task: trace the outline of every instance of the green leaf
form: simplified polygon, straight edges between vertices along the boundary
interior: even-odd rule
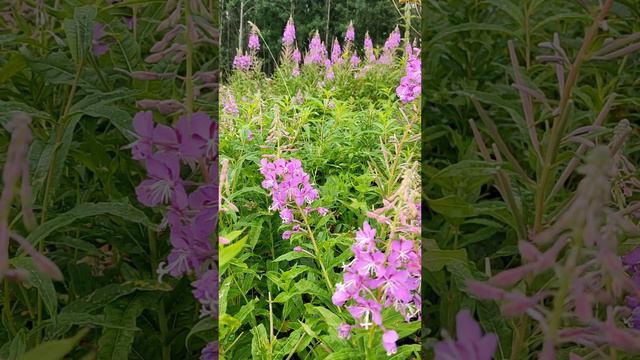
[[[458,263],[467,264],[467,256],[466,249],[450,250],[431,249],[427,250],[423,259],[423,263],[428,271],[432,271],[433,272],[442,270],[444,266],[454,263]]]
[[[245,236],[240,240],[233,243],[229,245],[221,246],[220,252],[219,263],[220,275],[222,275],[226,269],[228,265],[229,261],[236,257],[242,250],[249,236]]]
[[[63,25],[67,37],[66,40],[75,63],[78,64],[84,59],[91,50],[93,35],[93,30],[97,11],[95,7],[91,6],[76,7],[74,13],[74,18],[64,20]]]
[[[0,69],[0,85],[4,83],[16,74],[23,70],[27,65],[23,55],[19,53],[14,52],[11,57]]]
[[[125,69],[130,72],[135,71],[141,61],[140,49],[138,44],[134,39],[131,33],[120,19],[114,19],[109,26],[114,43],[110,47],[109,53],[114,66],[120,68]]]
[[[29,272],[30,276],[27,282],[32,286],[38,289],[39,295],[42,300],[45,307],[51,318],[55,321],[57,316],[58,306],[57,296],[53,282],[50,277],[40,273],[32,262],[31,258],[23,257],[15,257],[10,260],[11,266],[18,268],[23,268]]]
[[[201,319],[197,324],[192,327],[185,339],[185,345],[188,349],[190,339],[192,336],[202,332],[206,332],[212,335],[213,331],[212,330],[216,328],[216,321],[211,317],[206,317]]]
[[[260,360],[265,358],[268,350],[269,345],[269,341],[267,336],[267,332],[264,324],[260,324],[252,329],[251,328],[251,333],[253,336],[251,345],[252,359],[256,360]]]
[[[71,338],[60,340],[56,340],[45,342],[33,349],[23,355],[19,360],[58,360],[62,359],[74,349],[82,338],[89,332],[89,329],[81,329],[76,335]]]
[[[158,299],[157,295],[152,293],[146,293],[123,298],[105,308],[105,317],[107,321],[119,323],[130,328],[135,327],[137,319],[145,308],[149,308],[153,306]],[[116,329],[104,329],[98,343],[98,349],[97,360],[114,360],[127,359],[131,351],[135,336],[135,332],[130,330]]]
[[[455,195],[450,195],[437,199],[427,199],[428,207],[434,211],[443,215],[446,217],[456,219],[460,219],[468,217],[475,216],[476,212],[472,205],[468,203],[461,198]]]
[[[333,352],[323,359],[326,360],[346,360],[361,359],[363,355],[361,351],[356,350],[344,349],[336,352]]]
[[[5,126],[12,118],[12,112],[23,112],[33,117],[37,117],[45,119],[50,119],[49,114],[38,110],[30,106],[20,102],[12,101],[0,101],[0,125]]]
[[[128,221],[155,228],[155,224],[151,223],[143,212],[129,204],[113,202],[104,202],[100,203],[86,203],[78,205],[73,209],[54,218],[42,224],[29,234],[27,240],[34,246],[53,232],[78,220],[88,217],[99,215],[109,215],[116,216]]]

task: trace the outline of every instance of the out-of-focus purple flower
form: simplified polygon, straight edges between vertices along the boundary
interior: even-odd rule
[[[212,268],[200,275],[198,279],[192,283],[193,289],[192,291],[194,296],[203,306],[201,310],[201,315],[213,315],[215,318],[215,312],[217,311],[218,283],[218,275],[216,270]]]
[[[351,65],[353,68],[357,68],[360,63],[360,58],[356,55],[358,54],[353,54],[351,57],[350,61]]]
[[[343,323],[339,325],[337,330],[338,332],[338,336],[342,339],[349,339],[350,337],[351,326],[350,325],[346,323]]]
[[[323,64],[327,56],[327,51],[325,46],[321,40],[320,36],[318,31],[316,31],[310,42],[308,51],[305,55],[304,60],[305,65],[315,64],[319,65]]]
[[[396,27],[389,36],[384,45],[383,49],[390,52],[393,51],[399,47],[401,40],[401,36],[400,31],[398,26],[396,26]]]
[[[345,41],[352,42],[355,40],[355,32],[354,28],[353,23],[351,20],[350,23],[348,25],[345,35]]]
[[[297,47],[293,52],[292,55],[292,59],[293,59],[295,63],[299,64],[302,58],[300,52]]]
[[[217,340],[212,342],[208,343],[208,345],[202,350],[200,360],[218,360],[219,354],[218,348],[218,344]]]
[[[384,332],[382,339],[383,343],[383,346],[387,352],[388,357],[389,356],[396,353],[397,351],[396,342],[398,339],[398,335],[396,331],[392,330],[389,330]]]
[[[104,35],[104,29],[105,25],[101,23],[95,23],[93,31],[92,47],[92,51],[94,55],[99,57],[103,55],[107,52],[109,47],[107,43],[100,41]]]
[[[376,61],[376,57],[374,52],[373,45],[372,41],[369,35],[368,30],[365,34],[364,45],[365,56],[366,60],[370,62],[374,62]]]
[[[251,67],[252,63],[252,59],[250,55],[239,55],[241,54],[234,56],[233,64],[233,68],[240,71],[248,71]]]
[[[459,312],[456,317],[456,327],[457,341],[447,337],[444,341],[438,342],[435,346],[435,360],[454,360],[463,359],[490,360],[493,358],[497,344],[497,338],[495,334],[491,333],[483,336],[480,326],[473,318],[469,310],[464,309]]]
[[[342,54],[342,51],[339,43],[337,39],[338,38],[335,38],[332,46],[331,61],[334,64],[343,62],[343,59],[341,58]]]
[[[260,44],[258,35],[254,32],[251,32],[249,36],[248,43],[248,48],[256,52],[260,50]]]
[[[293,45],[295,41],[296,35],[295,27],[294,22],[292,16],[290,16],[286,24],[283,34],[282,40],[283,44],[285,47],[289,47]]]
[[[223,105],[223,112],[229,115],[238,115],[239,113],[234,95],[230,92],[225,98]]]

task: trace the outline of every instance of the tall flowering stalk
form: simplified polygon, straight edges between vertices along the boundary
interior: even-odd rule
[[[320,251],[312,229],[309,217],[313,212],[317,212],[321,217],[329,213],[326,208],[312,206],[319,196],[318,191],[309,183],[310,177],[303,169],[301,161],[294,158],[287,160],[281,158],[271,162],[264,157],[261,161],[260,171],[264,178],[262,187],[271,191],[272,204],[269,209],[278,211],[283,223],[291,226],[291,230],[285,231],[282,235],[282,239],[290,239],[293,234],[304,234],[311,240],[314,253],[328,287],[332,288],[333,286],[321,257]]]
[[[153,54],[145,60],[152,63],[158,61],[170,53],[174,53],[173,61],[185,61],[185,103],[172,100],[170,109],[162,110],[170,106],[162,101],[144,100],[140,104],[166,115],[184,111],[171,126],[155,122],[152,111],[139,112],[134,117],[133,122],[138,140],[131,145],[132,157],[145,165],[148,177],[135,188],[138,201],[149,207],[162,208],[164,215],[161,225],[169,228],[171,249],[165,261],[159,263],[156,270],[160,281],[167,275],[174,277],[193,276],[192,294],[200,302],[200,316],[216,317],[218,293],[217,253],[213,240],[216,231],[218,208],[217,176],[218,172],[218,126],[216,121],[203,112],[194,111],[195,98],[200,92],[200,88],[217,88],[217,73],[209,71],[194,72],[194,53],[196,46],[203,44],[218,44],[219,33],[204,20],[212,16],[200,2],[176,3],[168,18],[159,24],[158,31],[172,28],[151,50]],[[218,345],[211,342],[202,352],[202,359],[211,359]],[[166,336],[167,324],[161,312],[160,326]],[[184,33],[185,44],[173,42],[179,33]],[[163,359],[170,357],[170,349],[163,347]],[[150,248],[155,249],[155,236],[150,236]],[[185,24],[178,23],[182,16]],[[250,44],[255,48],[255,41]],[[203,82],[199,86],[196,81]]]
[[[402,138],[393,140],[393,157],[383,143],[381,149],[388,164],[385,164],[386,174],[378,173],[378,178],[388,180],[386,186],[381,187],[383,194],[383,206],[367,213],[367,217],[378,223],[373,227],[366,221],[356,233],[353,247],[354,259],[348,264],[344,266],[343,281],[337,284],[331,301],[337,306],[345,306],[356,322],[353,326],[346,324],[341,325],[343,337],[347,333],[346,328],[361,328],[368,332],[367,348],[372,348],[376,327],[383,331],[382,344],[388,355],[396,354],[398,335],[396,331],[385,326],[382,321],[382,309],[387,308],[393,309],[402,315],[407,322],[420,318],[421,306],[420,288],[421,284],[421,253],[420,238],[421,226],[420,181],[416,164],[409,159],[403,170],[398,167],[404,146],[416,139],[414,135],[414,125],[419,117],[417,110],[407,117]]]
[[[32,134],[30,128],[31,118],[21,113],[15,113],[11,122],[6,125],[6,129],[10,131],[12,135],[2,173],[2,192],[0,196],[0,280],[4,279],[8,281],[21,282],[28,279],[29,273],[21,268],[10,268],[9,263],[9,245],[10,239],[16,241],[19,245],[31,258],[35,266],[42,274],[55,280],[62,281],[63,276],[56,264],[36,250],[27,240],[15,232],[10,231],[9,219],[18,184],[20,184],[19,193],[21,204],[22,219],[27,230],[33,230],[37,224],[33,213],[32,198],[29,176],[28,150],[32,139]],[[8,307],[4,311],[10,311]]]

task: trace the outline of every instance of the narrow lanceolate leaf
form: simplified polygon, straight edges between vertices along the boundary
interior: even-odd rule
[[[71,338],[60,340],[54,340],[43,343],[25,354],[19,360],[58,360],[62,359],[74,349],[82,338],[89,332],[89,329],[81,329],[76,335]]]
[[[42,224],[33,231],[26,239],[34,246],[53,232],[78,220],[88,217],[100,215],[112,215],[123,219],[129,221],[152,227],[155,226],[146,216],[143,212],[128,204],[113,202],[103,202],[99,203],[87,203],[81,204],[73,209],[54,218]]]
[[[232,243],[232,244],[224,246],[220,250],[219,267],[221,276],[223,274],[229,262],[230,261],[241,252],[246,242],[248,237],[246,236],[240,240]]]
[[[11,265],[16,268],[23,268],[29,272],[29,279],[26,281],[29,285],[38,289],[38,293],[43,302],[44,305],[51,318],[56,321],[58,309],[58,304],[56,292],[53,283],[52,279],[48,276],[38,271],[31,258],[25,257],[15,257],[10,260]]]
[[[121,21],[115,21],[110,24],[109,28],[113,37],[114,43],[110,48],[109,53],[115,68],[122,68],[132,72],[136,69],[141,61],[140,49],[137,42],[134,39],[131,33]]]
[[[105,308],[105,317],[108,322],[113,323],[118,323],[128,328],[135,327],[137,319],[145,308],[149,308],[153,307],[158,298],[157,295],[148,293],[146,294],[141,294],[121,299]],[[113,360],[128,359],[135,336],[136,331],[109,328],[104,330],[98,344],[97,360]]]
[[[24,58],[21,54],[16,52],[12,54],[8,61],[0,68],[0,85],[4,83],[12,77],[21,71],[26,67],[26,63]]]
[[[91,49],[94,23],[97,11],[94,6],[83,6],[75,9],[73,19],[67,19],[62,23],[66,34],[66,40],[75,63],[79,64],[81,60],[85,58]]]

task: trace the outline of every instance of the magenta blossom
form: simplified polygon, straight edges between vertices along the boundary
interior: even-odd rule
[[[351,20],[350,23],[348,25],[345,35],[345,41],[352,42],[355,40],[355,32],[354,28],[353,23]]]
[[[284,46],[287,47],[291,46],[294,44],[296,36],[296,32],[293,19],[291,15],[286,24],[283,35],[282,40]]]
[[[456,317],[456,331],[458,340],[455,341],[449,337],[435,345],[435,360],[459,360],[463,359],[474,360],[489,360],[493,359],[497,344],[497,338],[495,334],[482,335],[482,331],[478,323],[474,320],[469,311],[465,309],[460,311]]]
[[[252,64],[252,60],[251,56],[247,55],[237,55],[234,57],[233,64],[233,68],[240,71],[247,71],[251,68]]]

